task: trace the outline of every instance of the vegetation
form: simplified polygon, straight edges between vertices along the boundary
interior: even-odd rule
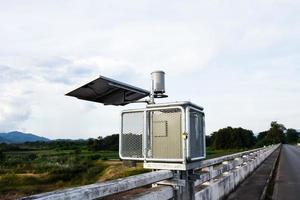
[[[270,129],[266,131],[261,132],[255,137],[252,131],[241,128],[235,128],[229,127],[221,129],[211,134],[211,136],[206,136],[206,144],[211,148],[216,150],[225,149],[247,149],[256,147],[260,147],[266,145],[281,143],[296,144],[299,140],[299,133],[294,129],[286,129],[285,126],[274,121],[275,122],[271,122]]]
[[[114,134],[109,136],[108,136],[104,138],[102,137],[101,136],[96,139],[90,138],[89,140],[88,138],[88,143],[89,149],[94,150],[105,150],[118,151],[119,145],[119,136],[118,134]]]
[[[142,173],[148,171],[142,168],[141,163],[136,167],[126,167],[119,161],[117,149],[118,139],[115,135],[103,138],[71,141],[72,140],[60,140],[48,142],[30,142],[19,144],[0,144],[0,199],[16,199],[24,196],[53,190],[61,188],[72,187],[91,183],[119,178]],[[211,158],[241,151],[241,149],[215,150],[211,148],[207,148],[207,157]],[[112,144],[110,150],[104,150],[104,145]]]
[[[287,129],[286,134],[286,143],[293,144],[297,143],[298,142],[299,134],[295,129]]]
[[[273,122],[271,122],[271,126],[269,130],[265,131],[259,133],[257,137],[257,142],[256,146],[261,146],[279,143],[283,143],[294,144],[298,142],[299,138],[299,133],[294,129],[286,129],[286,127],[282,124],[280,124],[275,121]]]
[[[256,138],[255,137],[252,131],[241,128],[236,128],[229,127],[221,129],[219,131],[215,132],[211,135],[210,142],[211,146],[216,149],[233,149],[250,148],[254,146]]]
[[[30,142],[19,144],[0,144],[0,199],[15,199],[25,195],[54,190],[59,188],[70,187],[93,183],[101,179],[105,170],[115,163],[105,160],[116,160],[115,162],[120,164],[117,151],[106,150],[92,151],[87,141],[81,140],[74,141],[68,140],[57,140],[59,141],[43,142]]]
[[[212,146],[207,146],[209,147],[206,147],[206,159],[209,159],[218,157],[227,155],[237,153],[242,151],[249,150],[245,148],[237,149],[217,149],[210,147]]]
[[[54,190],[60,188],[71,187],[128,176],[146,172],[139,163],[137,167],[125,167],[119,159],[118,154],[118,150],[119,138],[117,134],[105,137],[98,137],[97,139],[79,140],[60,140],[50,141],[28,142],[17,144],[12,144],[0,143],[0,199],[15,199],[27,195]],[[208,159],[238,152],[261,146],[278,143],[286,143],[295,144],[299,139],[299,133],[294,129],[286,129],[285,126],[276,122],[272,122],[269,130],[261,132],[256,137],[251,130],[240,128],[227,127],[219,130],[206,137],[206,141],[207,147],[206,151]]]

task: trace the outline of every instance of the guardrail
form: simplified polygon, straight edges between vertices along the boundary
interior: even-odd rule
[[[179,171],[161,170],[120,179],[73,188],[44,193],[23,198],[23,200],[35,199],[44,200],[62,200],[66,199],[70,200],[85,199],[89,200],[94,199],[145,199],[157,199],[161,200],[174,199],[220,199],[229,193],[257,167],[273,152],[281,145],[273,145],[266,147],[252,150],[202,161],[195,163],[193,170],[183,171]]]

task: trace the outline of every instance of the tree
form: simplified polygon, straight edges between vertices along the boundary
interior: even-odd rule
[[[290,144],[294,144],[297,143],[297,142],[299,138],[299,133],[294,129],[287,129],[286,134],[286,142]]]
[[[205,141],[206,146],[211,146],[212,144],[212,137],[208,135],[205,136],[206,143]]]
[[[115,134],[108,136],[104,137],[104,138],[100,136],[96,139],[89,139],[88,142],[89,149],[94,150],[106,150],[117,151],[119,147],[119,134]]]
[[[271,127],[267,135],[267,139],[271,141],[273,145],[274,144],[281,143],[285,143],[285,136],[284,132],[286,129],[284,125],[280,124],[275,121],[271,122]]]
[[[0,160],[2,163],[5,159],[5,153],[4,155],[3,151],[0,150]]]
[[[258,142],[263,140],[266,136],[268,133],[268,131],[262,131],[264,132],[260,132],[257,137],[257,140]]]
[[[258,142],[257,142],[256,146],[261,146],[280,143],[285,143],[286,141],[286,137],[285,133],[284,133],[286,129],[284,125],[282,124],[277,123],[276,121],[272,121],[270,125],[271,126],[269,130],[267,131],[262,132],[258,134],[257,139]]]
[[[219,131],[213,133],[210,139],[212,144],[213,148],[219,149],[240,148],[248,148],[252,147],[255,143],[255,137],[252,131],[241,128],[236,128],[228,127],[218,130]]]
[[[226,128],[224,128],[217,131],[212,134],[214,139],[213,143],[213,147],[217,149],[228,149],[229,147],[229,143],[230,137],[232,130],[231,126]]]

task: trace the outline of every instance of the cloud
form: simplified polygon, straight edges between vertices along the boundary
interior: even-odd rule
[[[0,131],[2,132],[14,130],[18,127],[21,129],[20,124],[27,120],[29,118],[30,114],[30,108],[25,106],[24,103],[24,99],[21,97],[15,96],[17,97],[12,98],[9,100],[1,98],[0,101],[1,101],[0,106],[0,127],[1,127]],[[27,104],[27,106],[31,106],[29,105]]]
[[[25,4],[12,1],[0,3],[0,84],[0,131],[20,129],[54,138],[81,138],[93,137],[119,132],[119,114],[123,107],[109,107],[91,103],[64,96],[64,94],[89,81],[103,75],[150,90],[150,72],[159,69],[165,70],[168,101],[190,100],[205,107],[208,133],[228,125],[241,126],[258,131],[268,128],[270,121],[276,119],[290,127],[297,128],[300,115],[298,107],[300,83],[299,72],[299,44],[300,26],[299,3],[295,1],[273,1],[243,1],[237,2],[195,1],[187,2],[135,1],[131,3],[120,1],[76,1],[68,2],[42,1],[29,1]],[[138,107],[136,104],[127,107]]]
[[[0,76],[0,89],[1,93],[0,98],[0,131],[9,131],[14,129],[29,118],[31,109],[30,108],[30,104],[28,100],[30,99],[30,91],[27,89],[22,87],[21,82],[30,76],[22,71],[18,71],[7,66],[0,66],[1,73]]]

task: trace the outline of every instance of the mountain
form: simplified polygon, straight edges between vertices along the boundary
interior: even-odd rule
[[[12,142],[2,137],[0,137],[0,143],[10,143]]]
[[[43,141],[51,141],[47,138],[38,136],[33,134],[20,132],[16,131],[12,131],[14,132],[2,133],[0,133],[0,143],[21,143],[26,142]]]

